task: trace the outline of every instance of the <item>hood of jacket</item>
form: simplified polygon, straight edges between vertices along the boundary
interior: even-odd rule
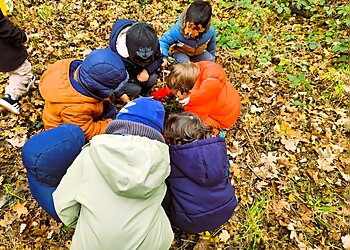
[[[115,193],[121,196],[140,199],[145,199],[151,195],[159,187],[164,184],[166,178],[170,173],[169,157],[168,146],[164,143],[144,137],[128,135],[118,135],[104,134],[93,137],[89,145],[89,153],[96,167],[110,187]]]
[[[110,35],[109,44],[110,42],[109,46],[111,50],[118,53],[117,50],[117,45],[118,37],[121,31],[127,27],[132,25],[132,24],[136,23],[136,21],[127,19],[120,19],[116,21],[113,26]]]
[[[172,178],[173,176],[181,173],[199,185],[204,186],[214,186],[218,183],[222,182],[222,180],[226,178],[225,167],[227,164],[227,151],[224,138],[218,137],[213,137],[182,145],[169,145],[172,170]]]
[[[114,52],[109,48],[104,49],[96,49],[91,52],[84,60],[76,71],[76,79],[89,94],[91,96],[102,101],[106,98],[110,97],[114,91],[120,91],[128,80],[128,74],[125,68],[125,66],[121,58]]]
[[[84,95],[80,93],[72,86],[71,79],[74,69],[70,68],[72,62],[78,62],[77,65],[81,64],[81,60],[71,59],[64,59],[56,62],[47,69],[42,76],[40,80],[39,87],[40,93],[46,102],[47,101],[57,103],[80,103],[78,102],[87,103],[96,103],[101,101],[94,98]]]

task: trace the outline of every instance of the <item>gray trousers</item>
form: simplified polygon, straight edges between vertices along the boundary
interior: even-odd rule
[[[125,85],[123,91],[125,93],[129,96],[133,97],[137,97],[139,95],[145,95],[145,96],[149,95],[149,93],[152,87],[156,84],[158,75],[156,73],[152,73],[154,74],[151,74],[148,80],[149,81],[143,82],[138,81],[135,77],[130,77],[129,80]]]

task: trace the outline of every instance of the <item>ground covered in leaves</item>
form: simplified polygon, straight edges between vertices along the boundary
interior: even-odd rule
[[[229,222],[214,231],[196,235],[189,235],[176,231],[176,236],[172,249],[234,249],[339,249],[350,248],[350,186],[350,116],[349,112],[350,88],[349,44],[350,10],[348,1],[335,1],[309,0],[297,1],[243,0],[237,1],[213,0],[214,13],[213,20],[218,35],[217,62],[224,67],[232,84],[238,89],[242,98],[242,112],[239,120],[232,129],[227,131],[227,142],[231,164],[230,176],[240,202]],[[144,1],[39,1],[17,0],[11,20],[26,31],[30,39],[28,45],[34,72],[38,79],[45,69],[56,60],[73,57],[84,58],[92,49],[106,47],[112,24],[118,18],[128,18],[152,23],[159,35],[163,34],[177,18],[189,1],[174,0]],[[21,147],[26,140],[43,129],[41,118],[43,101],[36,86],[21,102],[22,113],[19,117],[0,109],[0,159],[0,249],[69,249],[72,232],[49,217],[38,205],[31,196],[20,155]],[[3,93],[7,78],[3,73],[0,77],[0,92]],[[158,86],[165,83],[162,75]]]

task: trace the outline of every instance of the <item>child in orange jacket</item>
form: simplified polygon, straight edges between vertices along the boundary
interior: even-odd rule
[[[184,106],[184,110],[198,115],[203,120],[205,124],[217,129],[223,129],[230,128],[237,120],[240,114],[241,107],[240,98],[237,90],[231,84],[227,82],[227,77],[223,68],[214,62],[204,61],[194,63],[189,61],[184,61],[184,62],[174,65],[169,76],[167,84],[168,87],[174,95],[176,95],[178,101]]]
[[[39,85],[39,90],[45,102],[43,113],[43,120],[45,129],[54,128],[66,123],[77,125],[81,127],[88,141],[95,135],[104,133],[106,127],[116,113],[115,109],[110,100],[114,95],[114,91],[118,91],[123,88],[128,79],[128,74],[120,57],[108,48],[106,49],[95,49],[83,61],[71,58],[58,61],[47,69],[41,77]]]

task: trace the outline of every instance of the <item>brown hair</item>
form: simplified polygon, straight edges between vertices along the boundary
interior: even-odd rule
[[[208,138],[212,136],[213,132],[212,127],[205,125],[201,119],[197,115],[187,112],[183,112],[178,114],[171,114],[165,123],[164,129],[164,133],[167,143],[172,145],[177,144],[184,144],[199,140]]]
[[[177,64],[173,66],[167,80],[167,85],[170,89],[174,90],[179,91],[182,93],[186,92],[188,93],[193,87],[198,77],[200,72],[198,67],[193,63],[189,61],[184,61],[182,62]]]

